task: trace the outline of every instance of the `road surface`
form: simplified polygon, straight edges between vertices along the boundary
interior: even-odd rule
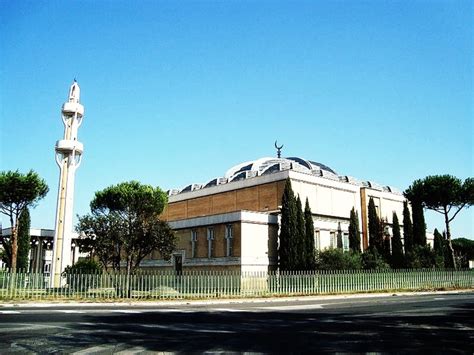
[[[250,302],[206,302],[103,305],[80,304],[76,305],[0,305],[0,354],[50,353],[101,354],[143,354],[153,352],[242,352],[277,353],[356,352],[415,352],[438,353],[457,352],[473,354],[474,350],[474,293],[440,293],[442,294],[350,297],[316,297],[300,300],[257,300]]]

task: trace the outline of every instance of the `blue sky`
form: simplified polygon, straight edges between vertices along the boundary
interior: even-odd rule
[[[464,179],[473,175],[473,10],[471,1],[375,1],[0,1],[0,122],[1,138],[0,170],[34,170],[47,180],[51,192],[32,212],[32,226],[49,228],[54,226],[58,171],[54,158],[54,143],[63,136],[60,109],[73,79],[77,78],[86,112],[78,137],[85,145],[83,162],[76,175],[75,214],[85,214],[95,191],[116,183],[132,179],[169,189],[222,176],[229,167],[241,162],[275,154],[273,146],[275,139],[284,144],[283,155],[305,157],[328,165],[339,173],[404,189],[415,179],[429,175],[449,173]],[[474,213],[472,209],[459,215],[452,226],[454,236],[474,237]],[[426,215],[429,229],[444,227],[442,220],[429,211]],[[3,225],[8,226],[7,220],[2,216]]]

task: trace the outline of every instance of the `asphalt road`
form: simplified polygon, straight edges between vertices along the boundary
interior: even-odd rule
[[[182,352],[186,353],[221,352],[291,353],[346,352],[375,352],[474,353],[474,293],[443,294],[403,295],[384,297],[324,297],[293,301],[220,302],[216,303],[196,302],[176,304],[165,303],[122,305],[0,305],[0,354],[21,353],[135,354],[151,352]]]

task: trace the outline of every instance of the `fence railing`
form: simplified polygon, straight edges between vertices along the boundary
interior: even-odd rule
[[[0,269],[0,299],[176,299],[283,296],[335,294],[403,290],[462,289],[474,288],[474,270],[460,270],[456,271],[442,270],[369,270],[293,272],[192,272],[183,272],[178,275],[170,272],[145,273],[129,276],[122,274],[68,274],[63,277],[63,286],[58,288],[49,288],[49,275],[38,273],[13,273]]]

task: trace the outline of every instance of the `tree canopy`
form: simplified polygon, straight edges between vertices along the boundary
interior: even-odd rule
[[[9,217],[12,231],[11,236],[11,267],[14,272],[17,268],[18,236],[18,229],[19,217],[24,210],[29,207],[35,207],[38,202],[45,197],[49,190],[45,181],[35,172],[31,170],[27,173],[23,174],[17,171],[4,171],[0,172],[0,213],[4,214]],[[4,244],[3,247],[9,247]]]
[[[464,182],[459,178],[449,175],[435,175],[428,176],[423,179],[415,180],[409,188],[404,193],[405,197],[412,201],[419,202],[423,207],[437,212],[443,215],[445,221],[447,241],[453,266],[456,267],[455,257],[451,239],[450,224],[457,215],[463,208],[474,205],[474,178],[467,178]]]
[[[162,257],[169,260],[175,247],[176,241],[174,234],[166,222],[158,219],[167,202],[167,196],[160,188],[142,184],[136,181],[130,181],[108,187],[101,191],[96,192],[95,196],[90,205],[92,214],[79,217],[79,222],[76,229],[80,232],[85,233],[88,237],[85,244],[97,257],[106,269],[110,267],[116,271],[120,270],[120,262],[125,260],[128,274],[136,269],[144,258],[155,250],[159,251]]]

